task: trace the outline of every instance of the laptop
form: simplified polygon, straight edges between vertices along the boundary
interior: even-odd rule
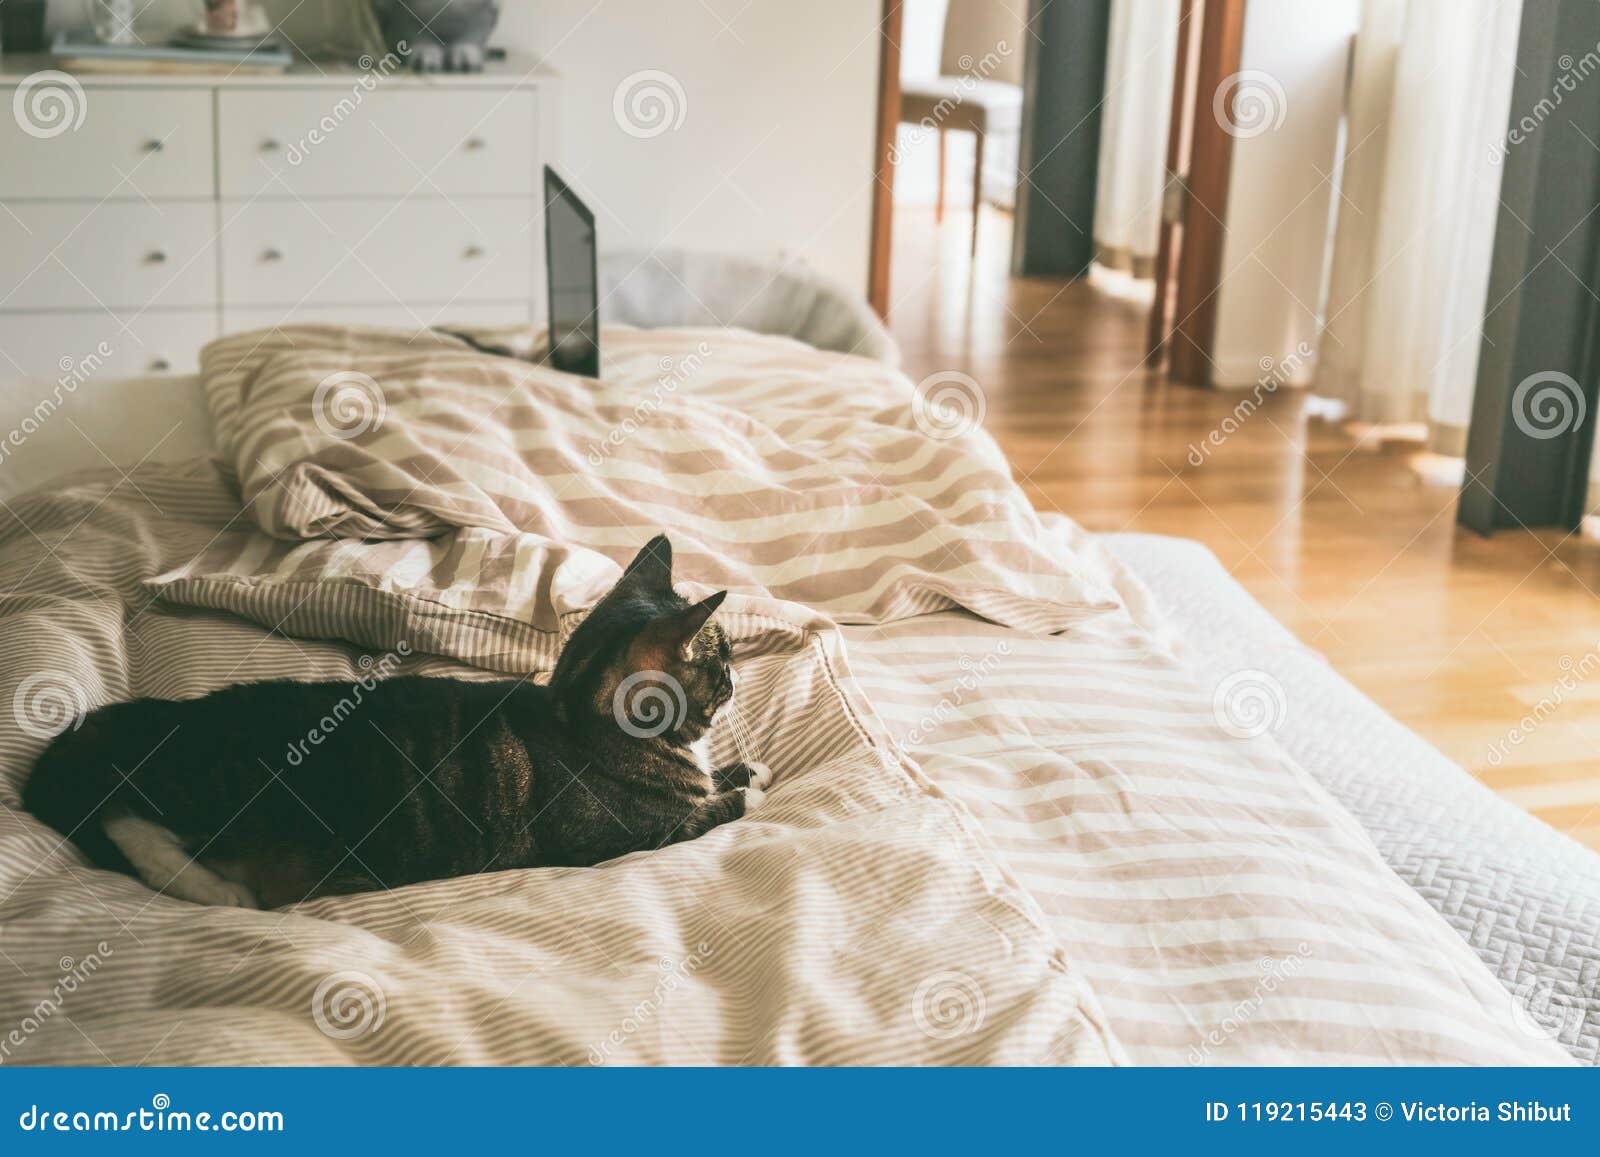
[[[598,308],[598,265],[594,214],[547,164],[544,168],[545,224],[548,323],[548,350],[545,362],[562,371],[598,379],[600,371]]]

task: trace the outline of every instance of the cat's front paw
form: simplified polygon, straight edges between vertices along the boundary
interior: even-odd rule
[[[413,50],[411,63],[415,71],[425,73],[435,73],[443,70],[446,62],[445,49],[440,43],[426,42],[416,46]]]
[[[749,762],[746,765],[749,771],[749,787],[764,790],[774,781],[775,774],[769,766],[763,763]]]
[[[446,51],[446,66],[448,71],[462,73],[473,73],[483,71],[484,53],[482,47],[474,43],[461,42],[449,45]]]
[[[744,799],[744,811],[747,815],[763,806],[766,798],[766,793],[758,787],[742,788]]]
[[[219,878],[215,878],[190,889],[189,897],[194,902],[206,905],[250,909],[260,909],[260,904],[254,894],[246,885]]]

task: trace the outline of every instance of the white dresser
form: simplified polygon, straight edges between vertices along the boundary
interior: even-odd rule
[[[410,326],[455,322],[497,324],[541,317],[544,290],[541,166],[553,154],[554,77],[514,58],[473,77],[297,70],[280,77],[44,76],[48,58],[7,57],[0,83],[0,382],[59,381],[64,373],[124,376],[194,370],[200,346],[220,333],[293,321],[343,321]]]

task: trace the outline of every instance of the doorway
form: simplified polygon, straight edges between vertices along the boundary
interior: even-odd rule
[[[869,296],[878,312],[886,316],[892,306],[888,274],[896,213],[926,217],[950,245],[950,260],[960,260],[959,244],[972,263],[980,245],[1010,247],[1010,215],[1016,201],[1028,19],[1024,0],[884,0],[880,60],[880,85],[873,232]]]
[[[1245,0],[1157,0],[1143,5],[1115,5],[1106,0],[1057,7],[1043,0],[884,0],[880,62],[880,91],[869,299],[887,317],[895,296],[889,279],[895,223],[923,219],[940,240],[931,251],[941,260],[969,263],[969,291],[978,285],[980,245],[1006,249],[1015,276],[1083,277],[1095,261],[1132,281],[1136,297],[1151,296],[1148,354],[1181,381],[1208,385],[1233,138],[1196,94],[1217,91],[1239,66]]]

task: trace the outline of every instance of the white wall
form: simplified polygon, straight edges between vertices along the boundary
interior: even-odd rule
[[[904,0],[902,8],[901,64],[900,73],[902,80],[938,76],[944,23],[948,0]],[[897,136],[894,196],[897,204],[931,205],[936,201],[937,179],[937,137],[902,125]],[[949,159],[954,184],[946,188],[955,207],[966,205],[969,194],[961,191],[970,188],[973,147],[970,134],[954,134],[946,148],[958,155]]]
[[[1334,190],[1324,176],[1335,172],[1350,37],[1357,27],[1359,0],[1319,0],[1316,4],[1263,3],[1246,6],[1240,71],[1266,74],[1249,80],[1272,124],[1281,111],[1281,124],[1255,135],[1238,134],[1234,141],[1214,355],[1214,379],[1219,386],[1249,386],[1259,381],[1262,358],[1286,359],[1302,341],[1316,348]],[[1308,383],[1315,366],[1307,360],[1293,384]],[[1207,93],[1199,115],[1209,115]]]
[[[597,212],[603,245],[700,247],[755,255],[797,257],[849,287],[865,293],[869,249],[877,97],[879,4],[866,0],[808,0],[807,4],[729,0],[664,4],[654,0],[514,0],[504,5],[496,43],[543,56],[562,77],[560,168]],[[682,124],[650,138],[632,136],[616,123],[613,100],[625,79],[646,69],[667,73],[681,89]],[[660,90],[676,105],[677,94],[665,83]]]
[[[902,0],[901,77],[931,77],[939,74],[944,25],[949,0]]]

